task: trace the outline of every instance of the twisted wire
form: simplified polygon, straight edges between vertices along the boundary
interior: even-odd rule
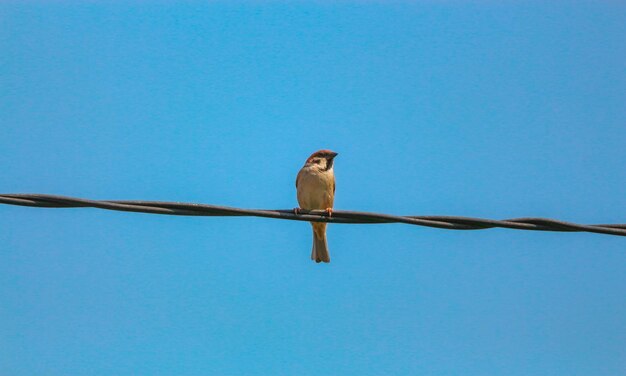
[[[611,235],[626,236],[626,224],[596,224],[586,225],[545,218],[518,218],[499,220],[454,216],[402,216],[377,213],[339,210],[332,210],[332,216],[321,210],[299,210],[297,214],[291,209],[274,210],[260,209],[247,209],[213,205],[192,203],[151,201],[125,200],[92,200],[54,195],[38,194],[0,194],[0,204],[48,208],[83,208],[88,207],[119,211],[137,212],[154,214],[192,216],[251,216],[290,220],[352,224],[371,224],[398,223],[454,230],[477,230],[493,228],[503,228],[523,230],[569,232],[587,232]]]

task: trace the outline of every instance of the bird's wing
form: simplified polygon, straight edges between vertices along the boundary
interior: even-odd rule
[[[296,188],[298,188],[298,182],[300,179],[301,173],[302,175],[303,170],[302,169],[298,172],[295,183]]]

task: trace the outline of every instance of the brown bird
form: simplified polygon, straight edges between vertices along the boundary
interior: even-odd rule
[[[334,201],[335,185],[335,180],[333,168],[333,162],[338,153],[328,150],[319,150],[311,155],[306,161],[304,165],[299,172],[296,179],[297,197],[298,202],[301,209],[310,210],[326,210],[329,216],[332,215],[332,209]],[[318,263],[322,262],[330,263],[330,259],[326,235],[326,223],[322,222],[311,222],[313,229],[313,246],[311,255],[311,259]],[[299,208],[294,210],[298,212]]]

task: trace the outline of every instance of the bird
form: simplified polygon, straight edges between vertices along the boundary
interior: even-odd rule
[[[293,210],[297,215],[300,209],[311,210],[325,210],[328,216],[332,215],[335,191],[335,179],[333,167],[334,158],[339,154],[330,150],[325,149],[314,152],[307,160],[304,165],[297,174],[296,181],[297,198],[299,207]],[[326,228],[327,224],[324,222],[311,222],[313,233],[313,243],[311,259],[317,263],[324,262],[329,264],[330,260],[326,234]]]

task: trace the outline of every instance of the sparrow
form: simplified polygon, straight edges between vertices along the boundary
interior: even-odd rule
[[[335,187],[335,180],[333,168],[333,162],[338,153],[328,150],[319,150],[311,155],[300,170],[296,179],[297,199],[299,204],[299,208],[293,209],[297,215],[299,209],[312,210],[325,210],[331,217],[334,199]],[[322,262],[329,263],[330,259],[326,235],[326,222],[311,222],[313,230],[313,244],[311,258],[317,263]]]

